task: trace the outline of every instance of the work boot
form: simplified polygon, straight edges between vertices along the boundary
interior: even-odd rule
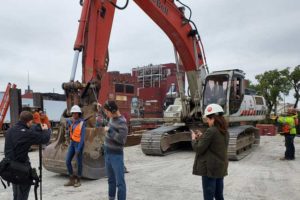
[[[68,182],[63,185],[65,186],[74,186],[75,181],[75,177],[73,175],[71,176],[70,177]]]
[[[78,187],[81,186],[80,179],[80,177],[75,177],[75,180],[74,187]]]

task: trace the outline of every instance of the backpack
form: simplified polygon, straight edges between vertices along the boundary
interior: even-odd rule
[[[29,164],[26,164],[11,160],[7,158],[3,158],[1,162],[0,163],[0,173],[1,181],[5,188],[6,188],[5,183],[4,185],[3,180],[7,181],[9,186],[9,182],[10,183],[21,185],[26,184],[34,185],[34,182],[39,180],[39,178],[36,172],[36,169],[32,168]]]
[[[34,185],[35,200],[36,199],[37,200],[37,189],[39,186],[40,179],[37,173],[35,168],[31,168],[30,164],[26,164],[15,161],[9,159],[4,157],[1,161],[0,164],[0,179],[3,186],[6,190],[6,186],[3,180],[7,181],[6,182],[9,187],[10,183],[21,185],[26,184]]]

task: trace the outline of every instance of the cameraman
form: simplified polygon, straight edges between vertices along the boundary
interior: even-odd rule
[[[28,154],[31,145],[38,144],[47,144],[50,139],[50,135],[51,131],[48,129],[47,125],[44,125],[32,127],[33,117],[32,113],[28,111],[21,112],[19,121],[12,127],[8,130],[5,139],[5,157],[17,162],[24,163],[24,165],[31,165],[30,160]],[[31,186],[31,185],[22,184],[22,185],[13,184],[13,192],[14,200],[27,200]]]

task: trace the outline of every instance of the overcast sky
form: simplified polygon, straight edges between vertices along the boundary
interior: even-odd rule
[[[276,68],[293,67],[300,64],[300,0],[294,0],[190,0],[181,0],[190,6],[193,12],[192,18],[198,27],[203,42],[210,71],[233,68],[238,68],[244,70],[248,78],[253,81],[255,75]],[[7,82],[16,83],[23,91],[27,86],[27,75],[29,71],[31,88],[37,92],[62,92],[61,83],[69,80],[73,56],[73,46],[77,31],[81,8],[78,4],[79,0],[28,0],[24,1],[16,0],[3,1],[0,6],[0,91],[6,87]],[[115,18],[109,47],[110,53],[110,62],[109,71],[118,70],[122,72],[131,72],[131,68],[143,65],[175,62],[172,43],[150,18],[141,11],[131,0],[128,8],[123,11],[116,10]],[[126,0],[118,0],[119,5],[123,5]],[[76,76],[80,80],[80,68]]]

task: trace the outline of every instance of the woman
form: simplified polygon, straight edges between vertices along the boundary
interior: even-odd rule
[[[70,139],[70,145],[69,145],[67,154],[66,159],[66,164],[69,176],[69,181],[63,186],[69,186],[80,187],[81,185],[80,178],[81,180],[82,172],[82,162],[83,156],[84,142],[86,130],[86,125],[84,120],[82,117],[82,113],[81,109],[78,105],[74,105],[71,109],[72,118],[71,119],[67,119],[67,127],[69,135],[68,136]],[[77,161],[77,177],[73,172],[72,161],[74,157]]]
[[[217,200],[223,200],[223,179],[227,174],[228,162],[227,155],[227,151],[229,138],[229,134],[227,130],[227,124],[223,116],[222,116],[224,112],[221,106],[217,104],[209,104],[205,110],[204,117],[206,117],[207,121],[209,127],[204,134],[200,131],[192,131],[192,145],[196,152],[196,154],[193,169],[193,174],[202,176],[202,183],[204,199],[207,200],[213,200],[214,198]]]

